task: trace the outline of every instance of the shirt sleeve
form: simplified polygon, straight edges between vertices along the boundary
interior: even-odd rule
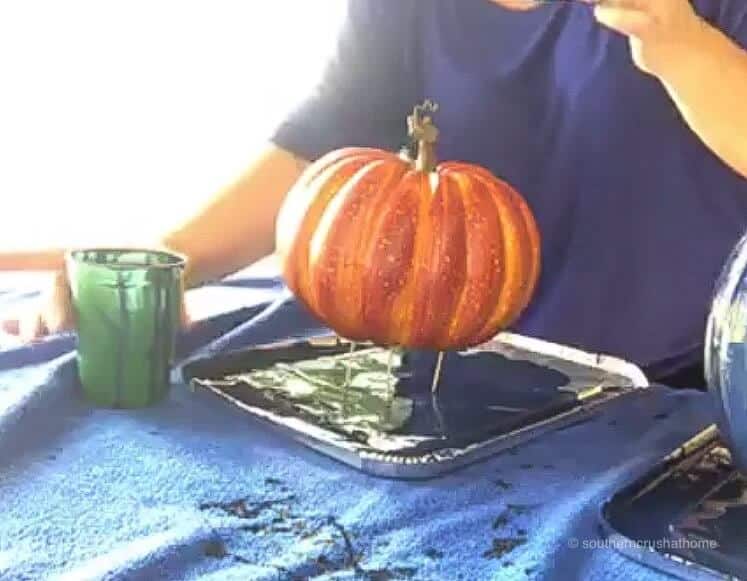
[[[277,127],[272,136],[273,143],[311,162],[332,150],[350,146],[373,147],[390,150],[400,149],[407,141],[406,118],[420,99],[417,50],[416,0],[348,0],[346,17],[338,39],[334,56],[327,64],[319,83],[290,115]]]
[[[711,18],[705,17],[709,20],[725,34],[742,47],[747,49],[747,1],[743,0],[723,0],[720,2],[715,2],[708,0],[710,9],[716,12]]]

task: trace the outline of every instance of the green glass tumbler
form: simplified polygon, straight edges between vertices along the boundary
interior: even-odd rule
[[[78,330],[77,362],[81,386],[87,397],[99,406],[119,408],[139,408],[158,403],[168,394],[176,336],[180,323],[184,258],[173,253],[156,250],[124,249],[81,249],[68,253],[67,267]]]

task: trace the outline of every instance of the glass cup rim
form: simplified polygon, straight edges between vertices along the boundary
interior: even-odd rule
[[[68,264],[77,264],[95,267],[132,270],[133,269],[165,269],[184,268],[187,261],[187,257],[180,253],[171,250],[152,247],[91,246],[72,249],[65,253],[65,259]],[[80,255],[91,252],[100,253],[146,253],[166,257],[170,260],[165,263],[144,264],[126,263],[117,263],[97,262],[93,260],[87,260]]]

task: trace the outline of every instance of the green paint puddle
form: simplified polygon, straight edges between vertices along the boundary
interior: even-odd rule
[[[269,367],[226,377],[226,382],[233,385],[242,383],[261,393],[264,398],[285,407],[289,404],[302,415],[313,416],[317,423],[348,435],[361,442],[367,442],[377,434],[394,432],[402,428],[411,417],[413,409],[413,400],[396,395],[397,378],[393,372],[402,364],[402,353],[376,348],[349,354],[322,357],[290,363],[277,363]]]

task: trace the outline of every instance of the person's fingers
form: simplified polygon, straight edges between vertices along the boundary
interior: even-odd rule
[[[58,271],[64,269],[65,259],[65,251],[58,249],[48,249],[46,250],[15,252],[0,252],[0,271]]]
[[[16,318],[11,318],[0,321],[0,327],[5,333],[16,336],[20,334],[20,321]]]
[[[651,7],[650,0],[586,0],[587,2],[610,8],[632,9],[645,10]]]
[[[2,329],[8,334],[16,336],[22,341],[27,343],[35,341],[50,334],[54,334],[73,329],[74,323],[69,287],[64,272],[55,274],[51,285],[33,306],[27,307],[21,312],[0,322]]]
[[[521,11],[525,11],[535,9],[544,4],[543,0],[495,0],[499,5],[505,8],[510,10]]]
[[[31,312],[20,319],[19,336],[21,340],[27,343],[33,342],[48,334],[45,325],[39,312]]]
[[[597,4],[594,8],[595,17],[599,23],[628,36],[643,37],[653,24],[653,17],[648,13],[636,8],[618,7],[614,5],[608,5],[606,1],[600,4]]]
[[[70,330],[74,327],[74,319],[70,289],[64,271],[55,275],[51,290],[45,304],[45,309],[43,317],[46,328],[49,333],[54,334]]]
[[[191,318],[184,300],[182,300],[181,308],[180,313],[180,321],[182,329],[188,329],[192,324],[192,318]]]

